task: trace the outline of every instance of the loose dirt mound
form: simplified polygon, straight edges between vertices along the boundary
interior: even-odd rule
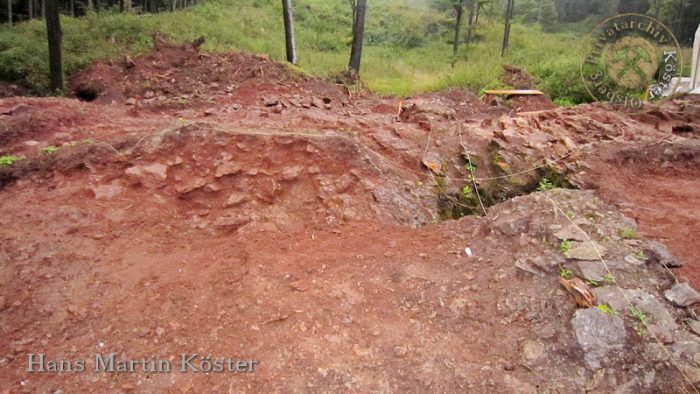
[[[266,56],[234,52],[219,55],[199,53],[199,48],[204,39],[182,45],[175,45],[156,35],[154,39],[155,47],[154,52],[131,59],[127,57],[122,62],[98,62],[70,78],[69,84],[71,93],[77,98],[98,103],[126,102],[131,105],[157,110],[190,108],[216,104],[235,103],[249,105],[256,103],[265,95],[275,95],[286,91],[284,86],[309,86],[323,97],[330,95],[334,99],[343,94],[340,88],[327,83],[316,83],[284,65],[272,61]]]

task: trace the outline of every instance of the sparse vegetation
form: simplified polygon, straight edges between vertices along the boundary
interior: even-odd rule
[[[5,156],[0,156],[0,167],[2,167],[9,166],[13,164],[17,161],[22,159],[23,158],[9,155],[3,155]]]
[[[462,189],[462,194],[465,200],[471,200],[473,197],[473,193],[470,185],[465,185]]]
[[[571,278],[573,276],[573,272],[570,270],[566,268],[562,267],[559,272],[560,277],[567,279]]]
[[[569,251],[571,247],[571,243],[570,240],[563,240],[562,242],[561,240],[560,246],[559,248],[562,253],[565,253]]]
[[[605,282],[607,284],[611,284],[615,283],[615,279],[613,275],[608,273],[603,276],[603,282]]]
[[[644,252],[645,251],[639,250],[634,255],[634,257],[642,261],[646,261],[648,258]]]
[[[622,239],[637,239],[638,235],[635,229],[630,227],[628,227],[619,230],[619,234]]]
[[[634,306],[629,306],[629,312],[631,317],[639,322],[635,324],[634,328],[636,332],[640,337],[646,335],[646,327],[648,323],[646,314],[640,309]]]
[[[600,285],[600,282],[592,279],[590,279],[586,280],[586,282],[589,286],[596,287]]]
[[[551,190],[555,188],[555,185],[547,178],[543,178],[539,183],[538,188],[537,186],[537,191],[544,191]]]
[[[596,306],[597,309],[606,314],[612,315],[616,314],[616,313],[613,308],[606,304],[602,304]]]
[[[48,146],[42,149],[41,148],[41,153],[44,154],[53,154],[57,152],[59,148],[58,148],[54,146]]]

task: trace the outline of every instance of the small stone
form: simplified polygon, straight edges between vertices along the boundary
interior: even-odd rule
[[[168,166],[164,164],[155,163],[148,165],[136,165],[125,170],[125,175],[137,183],[139,183],[148,188],[155,188],[163,186],[167,178],[167,172]]]
[[[207,181],[205,178],[193,178],[183,182],[175,186],[176,191],[181,194],[186,194],[203,187],[206,185]]]
[[[686,307],[694,304],[700,301],[700,294],[687,283],[683,283],[681,284],[677,284],[663,293],[666,299],[680,307]]]
[[[305,97],[303,98],[302,98],[300,103],[303,108],[311,108],[313,99],[309,97]]]
[[[296,179],[301,173],[304,169],[304,167],[299,165],[297,166],[286,167],[283,171],[281,175],[281,180],[286,181],[290,181]]]
[[[525,272],[527,272],[534,275],[540,276],[544,276],[544,273],[539,271],[532,266],[528,260],[524,260],[520,259],[515,262],[515,267]]]
[[[160,337],[164,334],[165,330],[163,327],[157,327],[155,331],[156,335],[159,337]]]
[[[309,290],[310,286],[308,282],[302,279],[303,280],[298,280],[289,284],[295,290],[300,292],[304,292],[308,290]]]
[[[371,352],[369,348],[363,348],[358,344],[354,344],[353,347],[353,352],[358,356],[362,357],[366,357],[371,355]]]
[[[594,242],[584,242],[577,245],[572,246],[569,250],[565,252],[565,256],[570,259],[590,261],[600,260],[600,258],[604,257],[607,251],[605,247]]]
[[[542,357],[545,353],[545,349],[544,345],[536,341],[529,340],[524,343],[522,352],[524,360],[530,361],[534,361]]]
[[[645,264],[645,261],[639,259],[635,256],[633,255],[629,255],[624,258],[625,262],[633,266],[638,267],[639,267]]]
[[[233,216],[222,216],[217,219],[214,223],[215,226],[229,230],[234,230],[250,222],[250,218],[245,217]]]
[[[657,263],[670,268],[674,268],[681,267],[682,263],[675,258],[667,248],[663,244],[654,241],[650,241],[647,246],[644,250],[646,256],[648,257],[648,261],[652,263]]]
[[[583,279],[590,280],[598,282],[603,281],[605,275],[608,273],[603,264],[599,261],[578,261],[577,265]]]
[[[408,353],[408,349],[405,347],[401,346],[397,346],[392,350],[394,350],[394,354],[398,357],[403,357],[407,355]]]
[[[314,96],[312,98],[311,105],[319,108],[324,108],[324,101],[319,98]]]
[[[211,183],[204,186],[204,190],[208,192],[217,192],[223,189],[223,187],[221,184],[217,183]]]
[[[33,140],[26,140],[28,141],[24,141],[23,144],[24,146],[29,147],[31,148],[36,147],[40,144],[40,142]]]
[[[269,98],[264,101],[264,105],[268,107],[273,107],[278,106],[280,101],[276,98]]]
[[[220,165],[216,168],[215,175],[216,178],[220,178],[224,176],[230,175],[234,175],[241,172],[242,168],[236,163],[231,162],[227,162]]]
[[[230,195],[225,204],[225,207],[230,207],[238,205],[246,201],[247,199],[247,194],[235,192]]]

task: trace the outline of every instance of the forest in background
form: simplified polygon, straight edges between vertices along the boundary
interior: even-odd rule
[[[504,57],[500,57],[506,0],[462,0],[471,25],[465,22],[459,34],[462,44],[457,52],[453,53],[456,13],[455,0],[369,0],[361,77],[370,89],[381,94],[407,95],[459,86],[479,91],[485,88],[505,87],[499,80],[502,63],[523,67],[534,76],[537,86],[561,104],[587,102],[590,98],[579,81],[578,52],[582,41],[593,27],[605,17],[624,12],[646,13],[661,20],[675,32],[680,42],[689,46],[700,19],[700,2],[690,0],[516,0],[509,48]],[[267,54],[279,61],[285,60],[285,44],[280,0],[111,0],[62,0],[64,68],[68,76],[98,59],[117,58],[126,54],[138,54],[151,49],[153,32],[158,31],[177,42],[191,41],[203,35],[206,39],[203,50],[213,52],[240,50]],[[345,70],[352,36],[353,0],[294,0],[293,4],[300,71],[315,76],[328,77]],[[38,93],[48,92],[48,60],[45,25],[41,20],[43,0],[11,0],[13,24],[5,23],[0,27],[0,79],[31,87]],[[9,8],[4,7],[1,20],[8,21]],[[684,59],[688,64],[690,50]]]

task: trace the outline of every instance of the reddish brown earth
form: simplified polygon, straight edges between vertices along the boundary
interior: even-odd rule
[[[569,323],[576,307],[558,284],[559,268],[573,266],[562,257],[553,230],[569,224],[556,207],[588,221],[583,226],[610,250],[609,258],[622,285],[657,293],[672,284],[664,268],[649,264],[637,271],[620,262],[643,246],[641,240],[620,240],[619,231],[634,224],[615,213],[615,207],[638,223],[640,236],[663,241],[685,265],[675,273],[700,287],[700,261],[694,247],[700,227],[700,150],[697,145],[700,103],[690,98],[675,99],[650,116],[633,118],[593,106],[538,111],[515,116],[512,108],[490,107],[468,92],[454,91],[402,100],[355,93],[342,86],[305,78],[264,57],[243,54],[203,55],[193,45],[182,49],[163,42],[155,53],[116,64],[98,63],[70,81],[75,93],[95,99],[90,102],[59,98],[9,98],[0,100],[0,154],[27,157],[0,170],[0,383],[3,392],[75,391],[158,392],[420,391],[469,392],[606,391],[626,383],[642,392],[681,392],[690,388],[672,363],[654,361],[643,349],[650,337],[637,338],[627,316],[628,346],[596,372],[587,368]],[[259,361],[254,373],[27,373],[29,353],[44,353],[54,359],[86,359],[91,370],[95,353],[112,353],[125,360],[153,356],[177,362],[182,352]],[[594,192],[556,191],[515,198],[487,209],[489,214],[440,222],[440,190],[454,200],[469,183],[463,151],[473,154],[478,185],[491,196],[522,194],[541,181],[544,172],[532,168],[552,159],[551,170]],[[691,343],[685,330],[666,345]],[[678,321],[688,317],[688,309],[670,309]],[[692,363],[692,354],[679,351],[678,363]],[[502,172],[523,174],[494,182]],[[652,379],[633,379],[652,369]],[[50,145],[60,148],[54,153],[40,151]],[[700,381],[687,367],[691,382]]]

